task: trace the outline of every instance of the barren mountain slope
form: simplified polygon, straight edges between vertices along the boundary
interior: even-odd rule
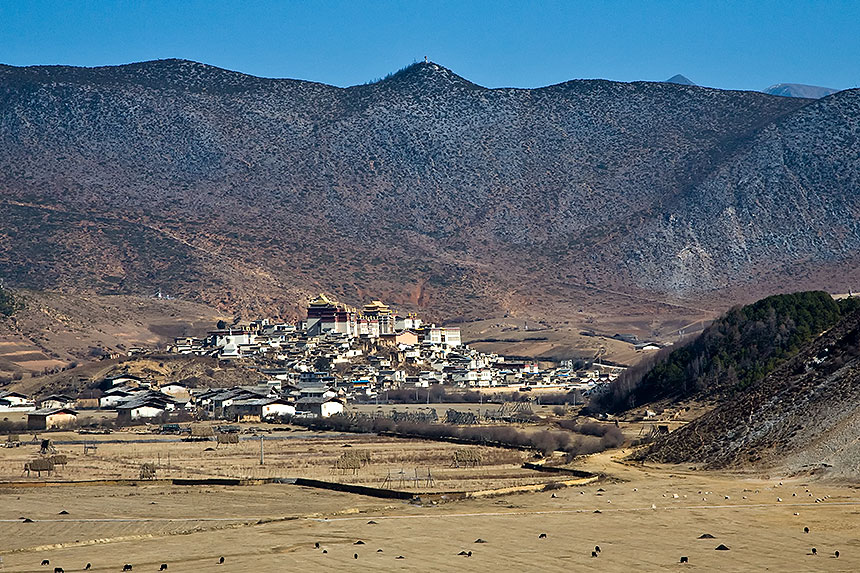
[[[860,386],[856,383],[860,375],[860,315],[853,313],[759,383],[722,402],[718,407],[655,444],[646,455],[653,460],[679,463],[696,462],[712,467],[757,467],[785,469],[793,473],[826,469],[828,474],[857,478],[860,474]]]
[[[725,204],[718,195],[732,192],[731,177],[756,150],[783,144],[790,124],[798,154],[814,155],[815,174],[798,173],[799,163],[784,177],[771,177],[758,203],[785,205],[798,177],[826,196],[848,195],[858,166],[843,158],[857,146],[847,138],[859,121],[853,109],[823,100],[806,116],[807,100],[662,83],[578,80],[535,90],[482,88],[435,64],[415,64],[377,83],[344,89],[307,82],[257,78],[187,61],[169,60],[103,68],[0,66],[0,272],[13,285],[67,287],[117,293],[165,291],[219,305],[291,313],[304,295],[322,288],[354,303],[372,293],[406,307],[449,313],[516,312],[534,301],[534,294],[553,292],[540,306],[545,314],[567,313],[598,291],[672,301],[727,287],[726,272],[773,289],[797,260],[840,266],[855,238],[853,204],[844,213],[816,213],[808,222],[808,237],[842,228],[842,239],[818,250],[783,233],[781,218],[758,231],[774,245],[767,252],[733,244],[722,230]],[[821,147],[819,135],[833,124],[841,137]],[[843,177],[831,176],[842,167],[850,171]]]
[[[764,128],[703,180],[666,202],[661,216],[645,220],[630,238],[617,244],[616,255],[628,258],[630,278],[657,291],[695,291],[703,288],[729,289],[741,283],[771,283],[783,276],[783,289],[792,290],[819,280],[818,286],[851,288],[858,277],[855,270],[860,237],[857,219],[860,204],[860,90],[849,90],[830,96]],[[845,270],[840,285],[818,269],[833,264]]]
[[[85,294],[25,291],[15,293],[25,305],[10,318],[0,318],[0,385],[26,373],[37,374],[98,358],[105,353],[124,352],[133,347],[162,348],[179,336],[202,336],[222,318],[230,320],[231,316],[220,314],[211,308],[194,302],[122,295],[116,296],[104,296]]]

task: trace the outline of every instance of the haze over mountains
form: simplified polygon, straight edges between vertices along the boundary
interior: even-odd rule
[[[781,83],[773,85],[762,91],[767,94],[786,97],[796,97],[808,99],[819,99],[840,91],[832,88],[802,84],[790,83]],[[697,84],[682,74],[677,74],[664,81],[667,83],[696,86]]]
[[[86,289],[107,293],[165,292],[222,306],[290,314],[311,291],[325,290],[352,302],[373,294],[402,305],[463,313],[515,312],[527,305],[548,312],[577,312],[585,298],[642,296],[650,300],[722,306],[773,291],[800,288],[848,289],[857,278],[860,92],[850,89],[819,101],[666,83],[577,80],[538,89],[486,89],[434,63],[415,64],[374,84],[342,88],[295,80],[262,79],[178,59],[101,68],[0,66],[0,276],[13,286]]]
[[[685,76],[681,74],[677,74],[664,81],[666,83],[670,83],[682,85],[689,85],[693,86],[697,85],[691,80]]]
[[[801,84],[781,83],[769,87],[764,92],[772,95],[818,99],[835,93],[840,90],[824,87]]]

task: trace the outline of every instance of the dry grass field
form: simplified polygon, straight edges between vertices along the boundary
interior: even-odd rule
[[[51,433],[59,451],[69,456],[69,465],[52,478],[21,477],[22,462],[35,454],[35,445],[0,450],[0,521],[1,571],[44,571],[43,558],[67,571],[78,571],[91,562],[93,571],[120,571],[127,562],[137,571],[157,571],[162,562],[172,571],[256,571],[392,570],[427,571],[453,568],[552,571],[654,571],[679,569],[735,571],[855,571],[860,569],[860,490],[851,485],[769,476],[721,474],[664,466],[636,466],[619,461],[623,452],[606,452],[574,462],[580,468],[607,475],[606,479],[581,487],[453,501],[425,494],[415,502],[382,499],[284,484],[240,486],[179,486],[163,481],[125,485],[99,484],[32,487],[41,481],[137,477],[140,462],[160,462],[158,478],[218,476],[255,477],[305,477],[378,486],[387,470],[431,468],[436,487],[418,487],[418,492],[470,490],[549,481],[546,475],[519,468],[529,453],[480,447],[485,462],[478,468],[451,468],[452,451],[466,446],[413,440],[291,431],[265,434],[265,466],[259,466],[259,437],[205,451],[216,444],[176,442],[174,438],[124,432],[86,438],[100,441],[97,453],[84,456],[81,445],[64,443],[83,438],[71,433]],[[355,475],[331,470],[334,461],[345,451],[369,450],[372,462]],[[602,547],[597,558],[590,557],[595,545]],[[680,556],[689,556],[689,565],[679,565]],[[728,545],[730,551],[715,551],[718,544]],[[705,532],[714,539],[696,539]]]
[[[339,434],[302,431],[274,431],[263,435],[264,464],[260,465],[260,437],[243,434],[238,444],[217,444],[213,442],[185,442],[174,436],[162,436],[136,428],[105,435],[81,435],[71,432],[51,432],[38,436],[52,439],[58,452],[67,455],[69,463],[50,476],[28,477],[22,471],[25,462],[38,456],[39,445],[32,443],[16,448],[0,448],[0,481],[73,481],[99,479],[116,480],[138,479],[143,463],[157,464],[157,478],[229,478],[254,479],[299,477],[378,487],[390,476],[389,488],[413,491],[468,491],[525,485],[550,481],[548,476],[520,468],[523,462],[531,459],[531,454],[515,450],[408,439],[389,438],[366,434]],[[454,452],[458,450],[476,451],[482,459],[480,467],[454,467]],[[358,470],[336,469],[337,462],[342,456],[360,453],[370,461]],[[84,442],[98,445],[97,450],[84,455]],[[429,471],[434,483],[428,486],[425,479]],[[31,440],[34,434],[21,434],[22,439]],[[415,485],[416,472],[423,482]],[[264,428],[274,428],[261,423]]]

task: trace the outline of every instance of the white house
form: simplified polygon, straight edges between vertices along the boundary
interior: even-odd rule
[[[240,327],[236,328],[230,328],[219,330],[209,332],[207,343],[211,346],[220,347],[224,348],[229,346],[236,349],[241,346],[251,345],[255,343],[257,335],[256,332],[245,328]]]
[[[296,413],[296,409],[294,405],[285,399],[276,397],[266,397],[264,398],[255,398],[235,400],[226,409],[226,417],[232,419],[239,421],[259,421],[286,416],[291,416]]]
[[[104,409],[112,409],[125,402],[129,401],[136,394],[140,392],[125,388],[115,388],[107,391],[99,400],[99,408]]]
[[[39,409],[51,409],[74,408],[76,400],[74,398],[64,395],[52,395],[44,398],[39,401]]]
[[[461,345],[461,333],[459,327],[437,327],[434,325],[427,329],[427,340],[433,344],[453,347]]]
[[[117,375],[108,377],[105,380],[110,383],[110,387],[124,386],[122,385],[131,386],[140,386],[144,381],[143,379],[137,376],[126,374]]]
[[[120,404],[116,408],[118,421],[127,423],[135,420],[151,418],[157,417],[167,411],[173,411],[176,407],[176,401],[168,395],[152,391],[136,395],[129,400]]]
[[[406,316],[399,316],[395,317],[395,331],[401,331],[419,328],[422,324],[422,320],[414,315],[410,314]]]
[[[321,398],[325,399],[337,397],[337,392],[326,387],[320,386],[310,386],[308,387],[300,388],[300,398]]]
[[[117,421],[126,423],[137,420],[155,418],[164,414],[166,408],[164,404],[153,400],[138,400],[134,399],[117,407]]]
[[[30,401],[26,395],[12,391],[0,392],[0,412],[31,412],[36,410],[36,406],[34,402]]]
[[[179,383],[171,383],[160,386],[159,390],[160,392],[178,400],[182,402],[186,402],[189,401],[191,396],[189,388]]]
[[[343,413],[344,409],[344,404],[342,400],[337,398],[308,397],[299,399],[296,403],[296,413],[303,413],[319,417],[330,417],[330,416]]]

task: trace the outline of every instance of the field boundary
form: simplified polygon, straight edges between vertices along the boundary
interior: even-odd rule
[[[175,478],[169,481],[172,485],[183,486],[213,485],[232,486],[246,486],[263,485],[271,483],[276,483],[279,478]]]
[[[553,473],[570,475],[580,478],[600,477],[597,475],[587,471],[568,468],[549,466],[542,464],[526,462],[521,467],[524,469],[528,469],[548,473]]]
[[[0,482],[0,488],[32,488],[66,486],[81,486],[104,485],[126,486],[149,485],[157,484],[160,485],[169,485],[176,480],[168,479],[149,479],[145,480],[133,479],[97,479],[93,480],[62,480],[38,481],[20,481]]]
[[[295,478],[289,482],[301,486],[358,494],[373,497],[392,499],[411,500],[417,497],[417,493],[366,486],[337,483],[305,478]]]
[[[292,478],[183,478],[140,480],[129,479],[121,480],[93,480],[26,482],[0,482],[0,488],[29,488],[71,486],[112,485],[117,486],[159,485],[192,486],[230,486],[237,487],[276,484],[301,486],[385,499],[412,500],[428,499],[453,501],[465,499],[544,491],[560,488],[586,485],[598,481],[602,476],[580,470],[564,468],[544,467],[540,464],[524,463],[522,468],[542,472],[569,475],[577,478],[561,481],[473,491],[425,492],[414,492],[335,482],[300,477]]]

